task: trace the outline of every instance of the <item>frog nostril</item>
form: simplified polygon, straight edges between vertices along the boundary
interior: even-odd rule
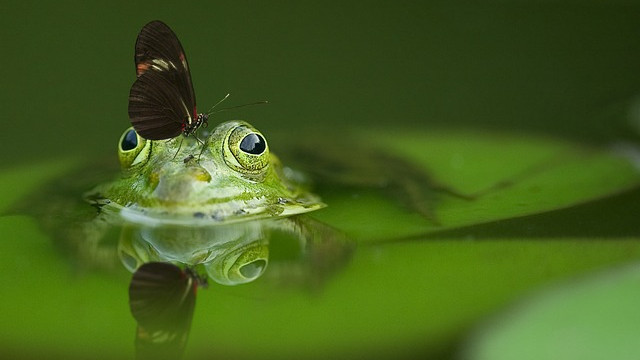
[[[194,180],[198,181],[207,182],[211,181],[211,177],[210,173],[206,170],[202,168],[195,168],[191,170]]]

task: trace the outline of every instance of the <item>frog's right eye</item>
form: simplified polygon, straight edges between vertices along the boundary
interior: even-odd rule
[[[270,159],[268,146],[264,138],[259,131],[247,124],[240,124],[230,129],[229,133],[225,138],[225,145],[223,146],[226,163],[239,172],[251,176],[258,176],[265,173],[269,164]]]
[[[129,168],[138,164],[146,162],[148,158],[151,143],[140,136],[136,132],[133,128],[128,128],[122,135],[119,142],[118,151],[119,158],[122,168]]]
[[[138,144],[138,140],[137,133],[132,129],[128,129],[130,130],[126,131],[122,138],[120,145],[122,151],[128,151],[132,150],[136,148]]]

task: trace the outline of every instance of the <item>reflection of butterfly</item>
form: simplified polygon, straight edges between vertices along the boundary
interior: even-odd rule
[[[182,134],[187,136],[193,133],[202,125],[206,126],[209,114],[197,114],[195,96],[187,60],[183,49],[175,33],[164,23],[156,20],[145,25],[138,35],[135,47],[135,59],[137,78],[130,90],[128,111],[131,123],[138,134],[147,140],[157,140],[174,138]]]
[[[195,306],[196,292],[199,285],[206,286],[206,280],[200,277],[190,269],[182,270],[177,266],[169,263],[151,262],[140,266],[133,275],[129,288],[129,300],[131,312],[137,323],[136,344],[136,354],[138,359],[159,358],[180,358],[186,345]]]

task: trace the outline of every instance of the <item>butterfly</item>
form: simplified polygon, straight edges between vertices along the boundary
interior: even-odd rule
[[[138,359],[155,358],[179,358],[185,349],[194,312],[197,288],[207,286],[207,281],[190,268],[184,270],[174,264],[159,262],[151,262],[141,265],[133,274],[129,287],[129,302],[131,313],[137,322],[136,341],[136,353]]]
[[[128,112],[131,123],[138,134],[148,140],[158,140],[175,138],[180,135],[188,136],[194,133],[199,127],[208,125],[208,113],[197,113],[195,95],[188,64],[184,50],[175,33],[162,21],[155,20],[145,25],[138,35],[135,47],[135,61],[137,77],[130,90],[129,97]]]

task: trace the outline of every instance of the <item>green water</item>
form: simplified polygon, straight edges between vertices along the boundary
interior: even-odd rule
[[[455,358],[487,318],[558,282],[567,282],[640,259],[637,222],[638,180],[632,167],[609,154],[610,144],[638,141],[637,97],[640,87],[639,3],[626,1],[505,2],[442,2],[375,2],[344,4],[217,2],[196,5],[167,2],[54,3],[4,2],[0,7],[3,48],[2,83],[4,137],[0,143],[2,209],[9,213],[0,219],[3,288],[0,315],[0,358],[37,358],[132,357],[136,325],[128,310],[127,289],[131,274],[119,265],[108,271],[79,266],[76,258],[53,240],[53,235],[32,216],[8,210],[79,164],[99,161],[116,166],[115,141],[127,125],[127,94],[134,79],[133,46],[139,28],[152,19],[162,19],[177,32],[189,59],[199,107],[206,110],[229,91],[229,106],[267,99],[270,104],[219,114],[212,122],[238,118],[251,122],[267,136],[274,151],[328,130],[349,129],[362,140],[382,145],[433,172],[437,179],[460,190],[480,191],[508,178],[517,185],[472,203],[444,196],[436,209],[443,226],[438,227],[382,195],[369,190],[329,189],[320,194],[330,206],[315,217],[349,234],[358,245],[350,261],[313,291],[304,286],[277,286],[265,281],[232,287],[216,285],[199,293],[186,354],[187,358],[350,358],[356,355],[386,358]],[[556,158],[565,159],[549,169],[530,171]],[[615,297],[598,304],[616,305]],[[64,215],[51,210],[51,219]],[[611,343],[602,338],[601,350]]]

